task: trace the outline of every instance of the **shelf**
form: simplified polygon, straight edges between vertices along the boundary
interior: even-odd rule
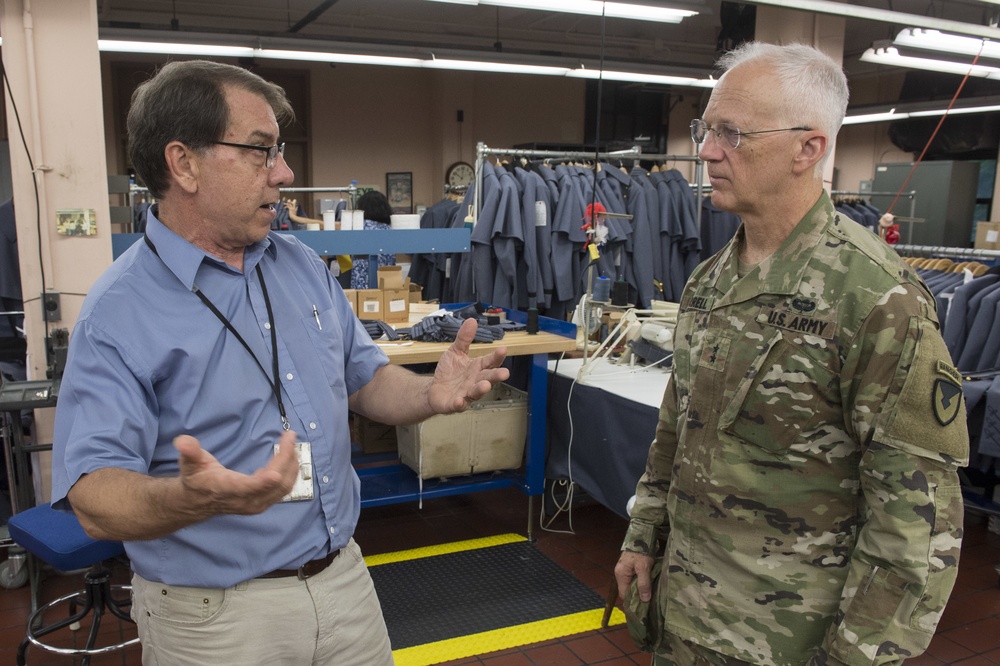
[[[361,508],[371,507],[424,499],[464,494],[473,492],[513,487],[523,487],[523,478],[517,471],[503,472],[495,472],[442,479],[426,479],[421,493],[418,478],[415,472],[402,465],[391,465],[356,469],[361,481]]]

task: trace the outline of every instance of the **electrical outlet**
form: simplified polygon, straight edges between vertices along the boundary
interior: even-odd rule
[[[60,293],[53,291],[46,291],[43,295],[42,300],[43,306],[45,310],[44,317],[47,322],[61,321],[61,312]]]

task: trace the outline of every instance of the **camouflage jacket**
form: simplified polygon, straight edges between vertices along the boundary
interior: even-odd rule
[[[664,575],[657,596],[668,632],[723,655],[757,664],[891,664],[921,653],[928,645],[955,581],[962,534],[963,506],[957,471],[968,459],[968,434],[960,380],[940,335],[933,297],[913,271],[875,235],[836,213],[826,193],[773,255],[739,279],[735,254],[743,233],[695,271],[684,290],[676,332],[674,364],[623,549],[652,555],[666,538]]]

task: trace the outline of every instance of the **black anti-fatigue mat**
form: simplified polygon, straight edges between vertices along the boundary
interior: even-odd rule
[[[604,600],[586,585],[541,553],[526,541],[498,545],[369,566],[382,607],[394,651],[406,648],[573,614],[603,608]]]

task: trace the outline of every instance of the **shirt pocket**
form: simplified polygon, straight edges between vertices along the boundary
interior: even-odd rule
[[[345,360],[342,325],[335,309],[331,308],[304,316],[301,322],[316,352],[316,359],[331,387],[338,388],[346,391],[345,372],[344,364]]]
[[[825,414],[836,401],[837,381],[836,375],[828,369],[813,350],[789,342],[782,330],[776,329],[758,345],[759,353],[745,365],[731,358],[730,377],[739,376],[735,390],[723,410],[719,422],[719,430],[772,453],[786,452],[795,442],[807,440],[813,431],[829,420],[829,415]]]

